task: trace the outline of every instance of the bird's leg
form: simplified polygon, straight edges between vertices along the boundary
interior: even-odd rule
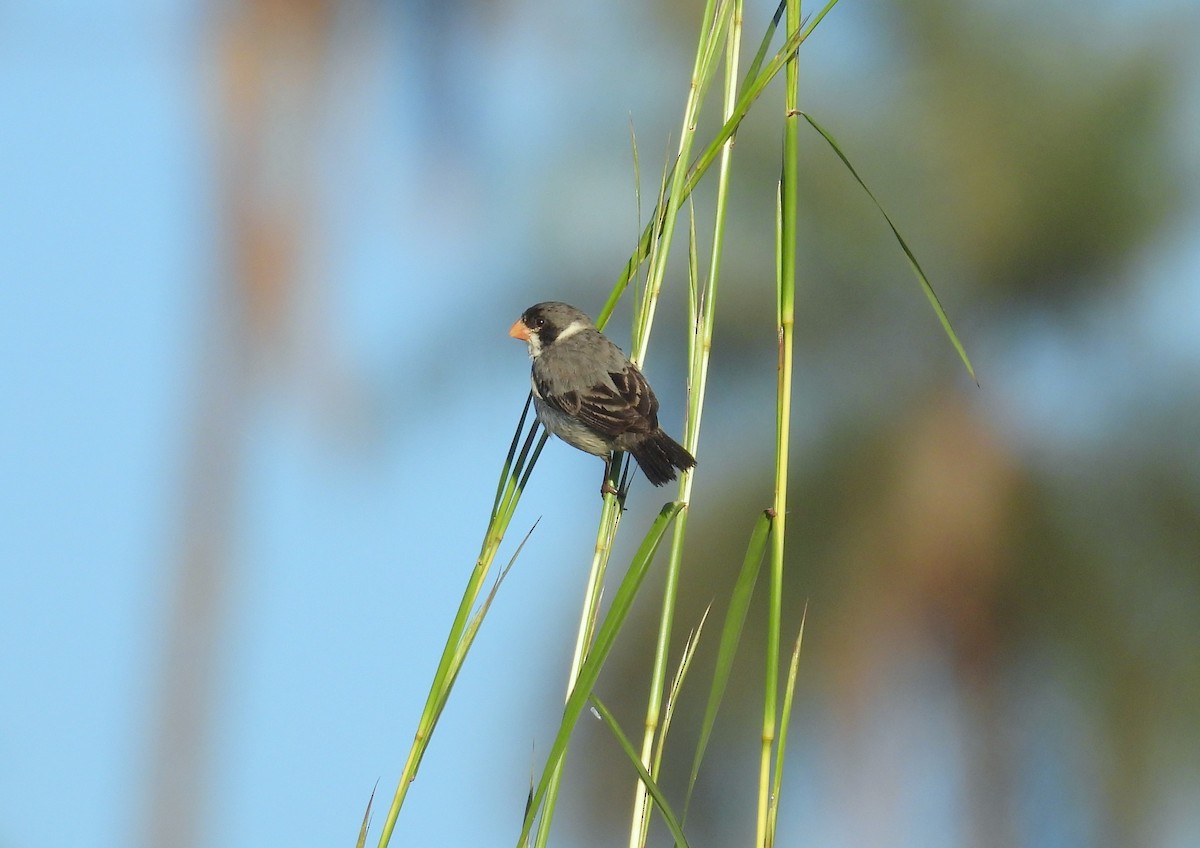
[[[625,501],[630,489],[633,477],[633,472],[634,464],[626,455],[625,460],[622,464],[622,468],[619,485],[618,486],[619,490],[617,498],[624,510]]]
[[[609,494],[621,496],[617,489],[613,487],[610,481],[611,469],[613,454],[609,453],[604,456],[605,464],[603,482],[600,492],[602,496]]]

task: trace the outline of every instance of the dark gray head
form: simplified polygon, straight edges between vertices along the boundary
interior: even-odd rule
[[[594,328],[591,319],[579,309],[563,302],[549,301],[539,303],[529,307],[511,327],[509,335],[528,342],[531,356],[536,358],[544,348],[552,344],[557,340],[584,330]]]

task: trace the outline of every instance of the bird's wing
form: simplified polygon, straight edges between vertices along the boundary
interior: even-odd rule
[[[600,434],[611,438],[627,433],[649,433],[657,428],[658,401],[644,377],[636,367],[629,363],[623,370],[609,374],[610,382],[599,383],[584,391],[571,390],[560,392],[554,392],[548,382],[534,378],[539,394],[545,402],[562,412],[575,418]]]

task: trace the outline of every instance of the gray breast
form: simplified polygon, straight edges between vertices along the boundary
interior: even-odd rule
[[[591,454],[602,456],[610,452],[612,448],[609,442],[593,432],[570,416],[548,405],[538,396],[535,388],[534,404],[538,418],[547,430],[572,446]]]

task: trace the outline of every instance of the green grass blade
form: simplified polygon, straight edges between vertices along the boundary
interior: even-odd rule
[[[632,157],[635,203],[639,232],[641,229],[642,208],[641,187],[641,174],[639,153],[635,128],[631,114],[629,120],[630,140]]]
[[[913,252],[880,202],[854,167],[832,134],[810,115],[804,112],[799,113],[824,139],[868,196],[885,220],[906,257],[941,325],[972,379],[978,384],[978,379],[967,354],[951,325],[950,321],[937,295]]]
[[[722,629],[713,679],[706,705],[688,784],[684,812],[685,819],[703,758],[707,748],[723,696],[730,676],[754,589],[764,556],[772,523],[769,513],[764,511],[759,517],[752,532],[740,572],[734,586]]]
[[[754,102],[776,75],[780,72],[821,20],[836,4],[837,0],[830,0],[818,15],[806,26],[790,35],[765,68],[755,76],[748,73],[734,109],[717,134],[691,166],[684,190],[690,193],[716,157],[725,141],[734,135]]]
[[[758,50],[747,69],[745,80],[754,80],[759,76],[760,70],[769,50],[770,46],[786,8],[786,0],[780,0],[771,20],[766,29]]]
[[[512,556],[496,578],[492,587],[476,612],[472,617],[459,642],[451,667],[451,687],[456,679],[474,639],[502,584],[540,521],[540,517],[525,535]],[[449,689],[447,689],[438,709],[444,708],[445,702],[449,695]]]
[[[695,206],[693,201],[689,198],[688,209],[689,214],[688,227],[688,267],[687,271],[688,287],[688,305],[689,327],[695,327],[701,306],[702,293],[701,291]],[[688,332],[687,337],[687,360],[689,364],[695,362],[696,332]]]
[[[499,477],[496,493],[491,514],[493,521],[496,517],[505,492],[505,484],[509,477],[517,453],[517,449],[532,402],[533,396],[531,390],[528,395]]]
[[[547,438],[545,433],[531,457],[530,451],[539,426],[536,418],[532,423],[521,450],[514,463],[512,455],[526,421],[529,405],[527,401],[502,470],[500,488],[503,492],[490,517],[480,551],[452,623],[432,682],[378,842],[379,848],[388,846],[401,808],[448,699],[470,643],[469,638],[464,644],[464,637],[470,632],[471,639],[478,624],[472,625],[472,612],[541,448]]]
[[[519,493],[524,491],[538,459],[550,436],[549,432],[542,433],[542,435],[531,455],[528,462],[524,467],[524,471],[518,484],[517,490]],[[513,512],[516,506],[516,498],[510,502],[507,512],[507,519],[510,519]]]
[[[707,0],[703,26],[685,106],[676,161],[680,163],[689,161],[705,93],[719,63],[722,34],[732,15],[734,4],[729,0]],[[647,266],[646,293],[637,317],[629,359],[640,367],[644,365],[650,335],[673,241],[674,230],[682,204],[689,194],[682,189],[687,175],[676,165],[672,170],[670,187],[661,219],[661,237],[655,241],[658,252],[657,260]]]
[[[770,82],[784,67],[788,60],[832,8],[837,4],[838,0],[831,0],[801,29],[791,35],[765,68],[758,70],[760,58],[747,75],[735,108],[718,133],[692,165],[683,186],[680,202],[688,196],[719,155],[725,142],[734,135],[755,101]],[[609,296],[596,318],[596,326],[602,329],[628,285],[636,276],[637,270],[648,255],[662,228],[662,221],[666,213],[666,206],[661,200],[643,231],[637,247],[614,284]],[[768,37],[764,42],[764,47],[770,42]]]
[[[770,44],[787,8],[787,0],[780,1],[766,30],[758,51],[748,67],[745,78],[747,86],[753,81],[757,83],[761,78],[760,70],[768,52]],[[837,4],[838,0],[829,0],[824,7],[802,27],[796,38],[796,48],[806,39],[823,19]],[[780,55],[788,48],[786,44]]]
[[[648,571],[663,537],[683,506],[672,501],[663,507],[641,543],[613,599],[612,604],[598,630],[594,645],[580,668],[570,695],[567,700],[562,721],[550,751],[532,803],[524,821],[518,844],[523,844],[529,835],[535,815],[542,805],[553,776],[564,757],[572,731],[585,706],[601,670],[631,609],[637,593]]]
[[[621,729],[614,716],[594,694],[589,699],[602,720],[606,723],[639,776],[663,817],[676,842],[676,846],[687,848],[688,844],[678,819],[674,814],[666,797],[643,765],[637,752]]]
[[[802,26],[801,30],[802,40],[807,38],[810,33],[818,26],[823,19],[837,4],[838,0],[828,0],[825,6],[814,16],[808,20],[806,24]]]
[[[696,209],[692,197],[688,194],[688,315],[690,331],[687,335],[688,350],[687,403],[683,441],[693,455],[698,455],[699,424],[704,398],[712,334],[716,287],[718,281],[732,147],[732,139],[722,146],[718,184],[710,271],[706,284],[700,267]],[[657,776],[677,690],[670,688],[663,700],[678,588],[682,580],[684,543],[688,518],[686,511],[676,520],[663,587],[662,605],[649,686],[641,749],[641,761],[650,773]],[[725,2],[716,13],[723,20],[728,17],[724,43],[716,34],[708,41],[706,61],[710,78],[714,73],[719,47],[724,47],[724,80],[722,102],[722,120],[728,117],[736,101],[743,12],[743,0]],[[645,845],[649,824],[646,787],[640,782],[636,785],[629,844],[633,848]],[[690,503],[694,474],[690,470],[680,475],[678,501]],[[680,192],[679,173],[672,173],[672,193]],[[666,206],[668,216],[680,205]],[[677,161],[684,161],[683,146]],[[648,268],[655,268],[653,253]],[[685,126],[684,132],[690,133],[694,126]]]

